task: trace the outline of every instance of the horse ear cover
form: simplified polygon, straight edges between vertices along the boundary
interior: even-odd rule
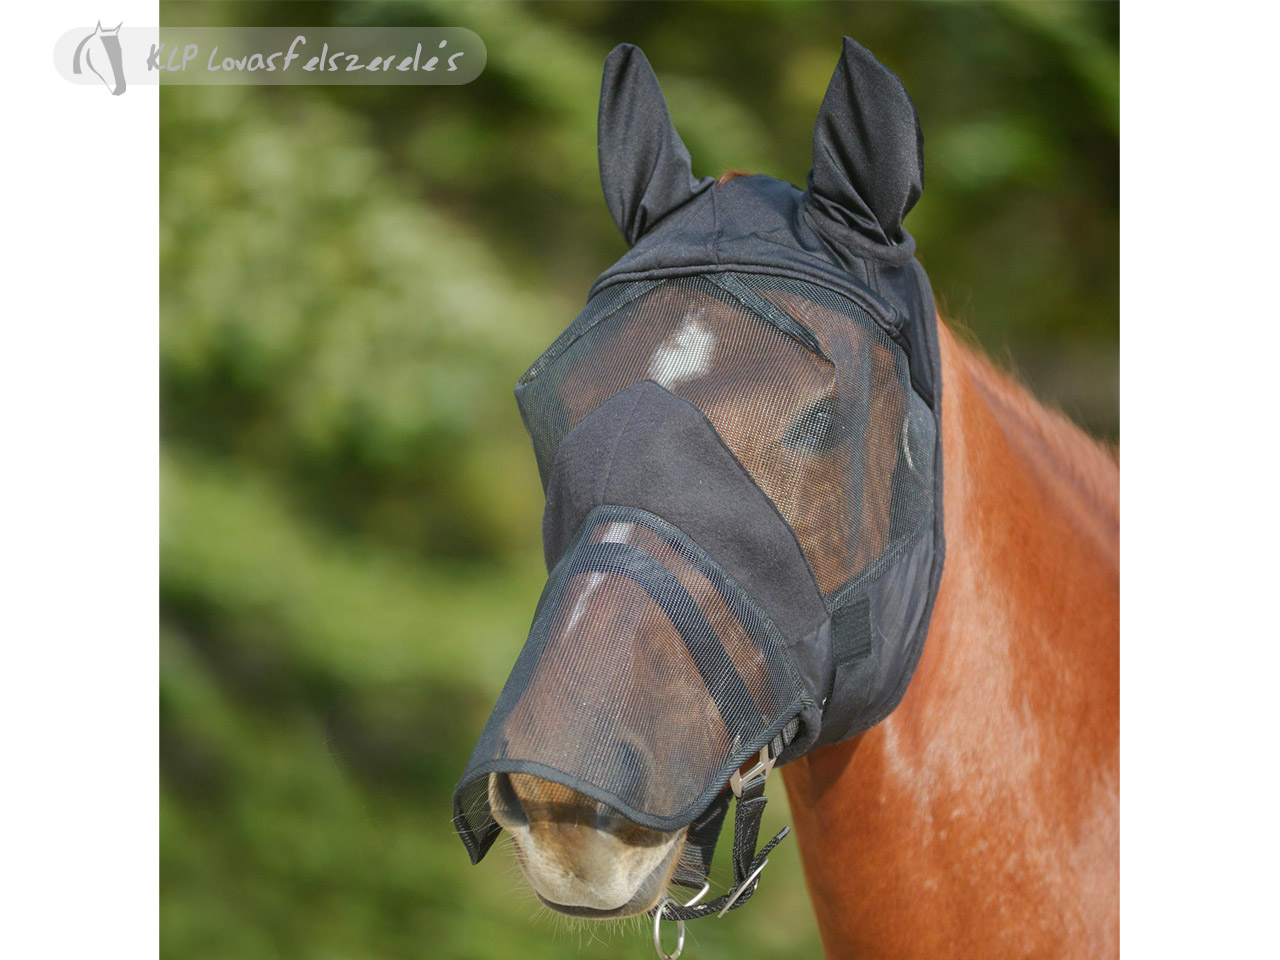
[[[845,36],[841,56],[817,116],[813,138],[813,162],[805,200],[822,227],[835,227],[839,240],[855,247],[915,245],[903,228],[903,219],[923,193],[923,141],[915,108],[901,81],[862,46]]]
[[[654,71],[642,50],[632,44],[620,44],[608,55],[603,72],[598,121],[599,166],[606,203],[615,223],[632,246],[660,220],[712,185],[713,178],[694,179],[690,155],[672,123],[667,105]]]

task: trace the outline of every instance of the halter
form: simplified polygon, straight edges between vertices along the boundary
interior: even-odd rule
[[[784,746],[781,734],[777,741],[761,750],[757,763],[744,776],[736,772],[730,782],[731,793],[736,799],[735,822],[735,840],[732,851],[734,882],[726,893],[706,903],[700,902],[710,889],[710,880],[704,880],[698,893],[682,905],[667,895],[649,912],[654,919],[653,934],[655,950],[662,960],[677,960],[683,950],[686,921],[714,915],[719,918],[746,903],[756,890],[770,853],[791,831],[785,825],[759,852],[755,850],[762,816],[767,802],[764,792],[766,780]],[[677,946],[671,954],[666,953],[662,945],[660,927],[663,919],[675,921],[677,928]],[[689,837],[692,842],[705,844],[706,838],[695,837],[691,826]],[[696,882],[677,877],[674,882],[694,887]],[[713,836],[709,841],[713,847],[716,840]]]

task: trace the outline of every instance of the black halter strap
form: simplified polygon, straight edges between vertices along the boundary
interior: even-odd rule
[[[762,773],[742,783],[735,810],[735,828],[732,854],[734,881],[730,889],[712,900],[685,906],[666,898],[649,912],[650,917],[661,914],[662,918],[674,921],[687,921],[711,915],[721,915],[744,904],[755,893],[764,866],[770,853],[791,831],[786,825],[762,848],[756,850],[762,816],[768,801],[764,793],[766,775]],[[684,886],[698,887],[704,882],[716,841],[721,830],[731,795],[727,790],[698,821],[691,825],[686,840],[697,852],[703,872],[701,879],[677,875],[675,882]],[[794,735],[799,723],[792,722],[767,748],[776,758]]]

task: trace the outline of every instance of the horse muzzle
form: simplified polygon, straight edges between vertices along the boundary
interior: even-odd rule
[[[573,543],[553,571],[538,606],[528,640],[480,738],[455,797],[455,826],[477,862],[502,827],[511,831],[532,884],[552,908],[620,915],[650,908],[674,870],[683,832],[709,810],[739,767],[779,735],[808,702],[778,629],[751,596],[681,531],[652,513],[633,507],[603,505],[591,510]],[[630,875],[606,897],[586,897],[573,876],[598,890],[601,883],[584,876],[583,864],[601,864],[599,876]]]

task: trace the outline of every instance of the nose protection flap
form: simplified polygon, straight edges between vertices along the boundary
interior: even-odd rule
[[[495,772],[530,774],[574,789],[642,826],[669,832],[690,825],[711,806],[735,770],[816,704],[777,623],[820,625],[826,619],[822,600],[793,535],[697,409],[653,383],[642,381],[603,404],[565,438],[549,483],[544,539],[553,568],[525,645],[467,767],[455,797],[455,825],[476,862],[483,856],[499,829],[488,806],[488,775]]]
[[[548,570],[555,566],[591,509],[603,505],[634,506],[662,517],[699,545],[759,603],[792,644],[819,627],[828,614],[795,533],[729,450],[701,410],[651,380],[644,380],[629,386],[599,406],[562,440],[548,477],[543,530]]]
[[[477,861],[498,833],[488,805],[488,775],[497,772],[529,774],[566,786],[648,828],[670,832],[687,826],[714,802],[734,771],[779,734],[804,705],[803,687],[789,660],[782,637],[758,604],[683,533],[651,513],[630,507],[604,506],[594,509],[547,583],[526,644],[473,753],[455,798],[455,826]]]

